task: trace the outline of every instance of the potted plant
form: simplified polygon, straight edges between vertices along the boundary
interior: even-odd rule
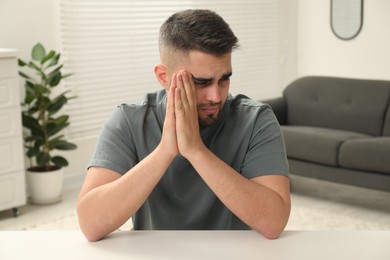
[[[28,71],[20,71],[19,73],[25,80],[25,95],[22,105],[22,123],[25,129],[24,134],[24,140],[26,152],[30,165],[27,169],[26,175],[29,198],[31,202],[40,204],[53,203],[61,200],[63,175],[63,167],[68,165],[68,161],[64,157],[52,154],[52,150],[72,150],[78,147],[74,144],[66,141],[62,132],[69,124],[69,116],[60,113],[61,109],[68,101],[71,97],[66,97],[67,91],[60,93],[55,93],[54,88],[58,86],[62,79],[70,76],[70,74],[64,75],[61,72],[63,65],[59,64],[60,54],[52,50],[47,54],[42,44],[38,43],[32,48],[32,60],[27,62],[20,59],[18,61],[19,66],[27,68]]]

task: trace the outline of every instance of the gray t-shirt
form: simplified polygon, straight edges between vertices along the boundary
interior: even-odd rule
[[[242,95],[234,97],[229,96],[216,123],[200,132],[204,143],[212,152],[242,175],[249,179],[259,176],[275,174],[288,176],[288,165],[282,133],[276,118],[268,105],[250,99]],[[201,178],[189,162],[179,154],[175,159],[143,205],[133,217],[134,230],[150,230],[205,229],[209,230],[214,229],[226,230],[233,229],[246,229],[250,228],[226,208]],[[154,150],[160,142],[165,115],[166,99],[165,89],[154,93],[147,94],[139,104],[122,104],[116,109],[103,128],[97,143],[95,152],[89,166],[96,166],[106,168],[124,174]]]

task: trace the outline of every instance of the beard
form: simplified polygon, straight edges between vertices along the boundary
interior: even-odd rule
[[[198,116],[199,125],[201,129],[203,129],[211,126],[217,121],[223,105],[222,102],[214,103],[213,101],[212,103],[202,104],[198,105]],[[199,110],[203,110],[201,109],[216,109],[216,112],[211,114],[207,114],[205,115],[201,113],[199,113]]]

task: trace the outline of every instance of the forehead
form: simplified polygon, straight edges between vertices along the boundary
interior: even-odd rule
[[[222,56],[216,56],[198,51],[190,51],[187,56],[183,64],[178,64],[180,68],[177,69],[185,69],[191,73],[195,76],[200,77],[198,76],[205,77],[213,77],[231,72],[232,71],[231,58],[231,53],[226,54]]]

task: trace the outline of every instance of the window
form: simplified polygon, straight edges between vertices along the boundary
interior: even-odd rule
[[[233,53],[233,66],[234,74],[231,81],[231,94],[241,93],[257,99],[278,95],[281,90],[285,69],[280,61],[284,51],[281,36],[286,24],[282,10],[283,1],[267,0],[184,1],[180,0],[165,1],[133,0],[60,0],[60,23],[62,51],[66,72],[75,74],[66,80],[64,88],[70,89],[77,98],[71,101],[66,108],[71,120],[69,136],[75,138],[97,135],[106,120],[118,104],[136,102],[147,92],[154,92],[161,88],[154,76],[153,69],[154,65],[159,63],[158,42],[158,31],[161,24],[174,12],[190,8],[205,8],[214,10],[228,22],[239,39],[241,48]]]

